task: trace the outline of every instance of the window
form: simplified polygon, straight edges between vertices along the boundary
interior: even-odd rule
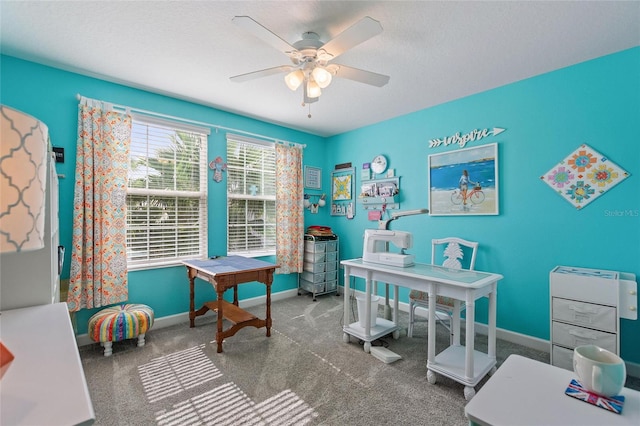
[[[228,232],[227,237],[228,253],[249,256],[274,255],[276,247],[276,190],[275,167],[275,148],[274,144],[235,135],[227,134],[227,202]]]
[[[150,118],[134,116],[133,120],[127,196],[127,258],[129,268],[174,264],[180,259],[199,258],[207,256],[207,205],[206,186],[207,168],[206,159],[208,130],[187,125]]]

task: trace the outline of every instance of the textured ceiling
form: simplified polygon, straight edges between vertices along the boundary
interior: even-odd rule
[[[0,39],[2,53],[24,59],[187,100],[323,136],[334,135],[578,63],[640,45],[640,1],[589,1],[553,2],[421,1],[148,1],[96,2],[58,1],[46,2],[1,0],[0,5],[1,30]],[[285,86],[282,74],[242,83],[230,82],[230,76],[290,63],[287,56],[233,24],[231,20],[236,15],[248,15],[290,43],[300,40],[302,32],[314,31],[326,42],[366,15],[381,22],[384,32],[340,56],[338,63],[391,76],[389,84],[380,88],[336,77],[317,102],[311,105],[311,119],[302,104],[301,89],[294,93]]]

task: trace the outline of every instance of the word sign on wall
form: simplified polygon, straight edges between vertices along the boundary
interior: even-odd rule
[[[454,135],[442,138],[431,139],[429,142],[429,148],[438,147],[442,145],[447,146],[451,144],[458,144],[460,148],[464,148],[468,142],[476,141],[489,136],[495,136],[505,131],[507,129],[496,127],[492,129],[475,129],[465,134],[458,132]]]

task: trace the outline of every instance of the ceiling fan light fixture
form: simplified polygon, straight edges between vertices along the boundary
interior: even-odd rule
[[[287,74],[284,79],[286,84],[292,91],[296,91],[299,86],[303,83],[304,79],[304,74],[301,69],[297,69]]]
[[[307,96],[310,98],[317,98],[322,94],[321,89],[319,85],[312,79],[307,80]]]
[[[321,67],[317,67],[313,69],[312,74],[315,81],[320,88],[324,88],[328,87],[332,80],[332,76],[330,72],[325,69]]]

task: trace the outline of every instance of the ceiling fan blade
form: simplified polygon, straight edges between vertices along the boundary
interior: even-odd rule
[[[275,67],[233,76],[229,79],[234,82],[244,82],[255,79],[265,77],[276,74],[289,72],[293,70],[295,67],[287,65],[284,65]]]
[[[386,85],[389,81],[390,77],[386,75],[376,73],[355,68],[343,65],[333,64],[338,68],[335,74],[338,77],[352,80],[371,85],[379,87]]]
[[[379,21],[374,20],[370,17],[366,16],[323,45],[321,48],[325,50],[335,58],[346,51],[371,38],[383,32],[383,29]]]
[[[289,52],[297,50],[287,42],[253,19],[248,16],[235,16],[232,20],[233,23],[260,39],[274,47],[278,50],[286,54]]]

